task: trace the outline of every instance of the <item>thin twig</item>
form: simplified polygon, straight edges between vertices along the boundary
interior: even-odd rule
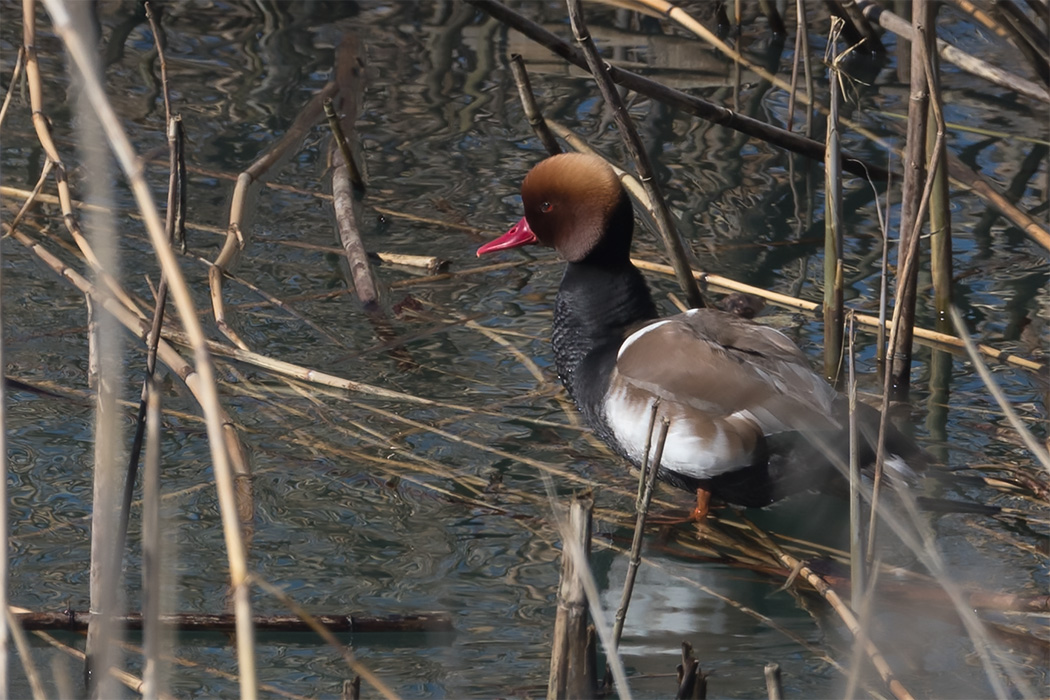
[[[4,98],[2,106],[0,106],[0,127],[2,127],[3,122],[12,99],[15,92],[15,87],[21,75],[23,67],[25,55],[25,47],[21,45],[18,48],[15,65],[12,71],[11,79],[8,85],[7,93]]]
[[[688,303],[694,308],[703,308],[705,303],[695,280],[690,273],[690,267],[683,242],[675,226],[646,151],[621,97],[610,76],[607,64],[602,60],[585,24],[579,0],[567,0],[569,15],[575,37],[582,49],[590,71],[598,85],[606,104],[612,113],[625,147],[635,164],[639,178],[647,193],[651,209],[654,213],[657,227],[680,286],[686,295]]]
[[[952,322],[961,339],[975,369],[1007,419],[1044,470],[1050,473],[1050,453],[1031,433],[1017,415],[1009,400],[1001,390],[986,366],[981,360],[974,343],[970,337],[963,319],[957,308],[953,304],[949,309]]]
[[[655,401],[651,410],[650,427],[641,477],[644,482],[644,489],[636,504],[637,515],[626,576],[619,606],[616,611],[613,635],[614,650],[618,648],[622,634],[625,620],[641,558],[641,549],[645,523],[655,487],[669,426],[667,419],[662,419],[651,466],[649,463],[649,446],[660,401]]]

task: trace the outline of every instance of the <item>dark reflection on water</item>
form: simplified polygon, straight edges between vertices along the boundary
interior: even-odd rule
[[[287,242],[333,246],[330,205],[313,194],[327,191],[326,129],[320,125],[255,203],[254,222],[237,273],[339,339],[336,344],[232,279],[225,286],[232,322],[250,347],[266,355],[363,381],[477,409],[472,413],[377,402],[312,386],[303,391],[250,367],[219,364],[225,401],[249,448],[256,476],[255,568],[313,611],[387,614],[437,609],[451,612],[457,632],[437,639],[355,638],[355,654],[406,698],[542,694],[546,681],[559,547],[538,469],[487,448],[564,468],[554,485],[560,495],[597,483],[599,508],[626,510],[635,485],[619,464],[570,426],[555,396],[547,339],[551,301],[562,271],[545,252],[525,267],[386,290],[388,307],[411,295],[422,310],[391,320],[417,367],[407,372],[386,352],[353,298],[328,295],[344,285],[333,256]],[[191,222],[223,228],[234,176],[280,136],[306,101],[330,79],[334,48],[345,30],[357,33],[367,49],[368,77],[359,129],[370,179],[363,234],[370,250],[439,255],[461,270],[474,264],[474,249],[520,217],[517,190],[524,173],[543,155],[522,114],[506,64],[509,52],[525,53],[544,109],[622,163],[621,148],[588,80],[460,2],[215,3],[202,1],[162,6],[173,96],[189,138]],[[637,99],[631,107],[700,268],[818,301],[823,223],[822,171],[771,147]],[[789,697],[841,695],[844,680],[821,656],[846,660],[850,649],[833,622],[758,575],[653,551],[639,581],[623,642],[624,661],[638,677],[633,687],[639,696],[667,696],[681,640],[692,642],[717,696],[761,695],[763,663],[779,661]],[[86,608],[92,405],[15,392],[9,410],[12,603],[31,608]],[[1024,354],[1023,319],[1047,314],[1046,262],[1020,232],[988,214],[975,198],[960,195],[953,200],[959,302],[981,338]],[[82,300],[14,242],[3,241],[5,370],[14,377],[85,390],[87,354]],[[225,604],[226,563],[203,426],[191,417],[172,416],[164,439],[166,507],[177,562],[171,584],[179,610],[218,611]],[[99,4],[110,94],[140,152],[163,147],[163,105],[150,78],[153,39],[133,3]],[[655,76],[727,105],[733,101],[728,65],[655,20],[624,26],[621,13],[587,5],[599,44],[616,38],[616,57],[650,64]],[[1023,594],[1047,590],[1045,560],[996,543],[1007,533],[1039,551],[1046,535],[952,515],[936,524],[956,580]],[[1021,448],[999,437],[1004,425],[967,365],[955,360],[945,437],[952,466],[1028,460]],[[897,660],[908,686],[920,693],[959,698],[986,687],[959,630],[931,618]],[[334,697],[349,673],[336,652],[295,639],[266,637],[259,642],[260,679],[291,693]],[[846,180],[847,297],[857,308],[875,308],[881,238],[870,184]],[[1028,107],[945,66],[949,119],[1026,135],[1045,133],[1045,109]],[[908,94],[890,66],[858,92],[849,117],[896,143]],[[1005,188],[1034,148],[1029,143],[952,131],[951,146]],[[30,187],[41,165],[26,107],[16,96],[0,154],[6,184]],[[65,154],[74,159],[63,55],[40,10],[38,51],[52,89],[47,107]],[[138,222],[120,220],[127,288],[151,299],[140,272],[156,267]],[[1024,372],[995,368],[1002,386],[1029,419],[1044,419],[1043,388]],[[786,123],[786,97],[751,78],[737,109],[773,123]],[[770,308],[763,320],[790,333],[817,361],[822,329],[810,318]],[[181,668],[171,678],[177,696],[232,694],[236,684],[200,670]],[[800,526],[817,508],[790,501],[753,517],[809,537],[826,525]],[[230,646],[180,642],[174,653],[202,666],[234,671]],[[613,607],[624,572],[624,557],[601,552],[595,569],[606,607]],[[785,72],[792,48],[770,50],[762,20],[747,21],[743,45]],[[3,1],[1,74],[9,76],[19,38],[19,5]],[[919,349],[913,414],[920,438],[925,436],[929,350]],[[539,382],[513,354],[462,321],[474,317],[530,356],[545,374]],[[560,2],[517,4],[564,37],[568,29]],[[710,590],[740,601],[796,635],[807,647],[708,594]],[[1045,208],[1045,147],[1038,177],[1019,196],[1023,209]],[[878,392],[870,338],[860,335],[861,389]],[[222,240],[212,232],[190,229],[192,252],[212,260]],[[205,309],[207,266],[188,256],[182,264]],[[166,408],[195,414],[195,406],[177,382],[167,378]],[[139,606],[139,556],[128,557],[129,604]],[[378,272],[385,285],[411,281],[418,273],[383,265]],[[1010,503],[981,487],[959,485],[955,497]],[[881,164],[886,154],[847,132],[847,146]],[[977,42],[987,58],[1011,64],[948,19],[961,44]],[[166,184],[166,166],[154,163],[148,170],[159,201]],[[658,259],[653,236],[642,233],[636,251]],[[143,360],[136,350],[129,355],[129,379],[137,383]],[[373,407],[446,431],[419,431]],[[658,298],[676,289],[671,279],[651,278]],[[603,540],[623,537],[623,529],[607,522],[598,527]],[[1022,670],[1041,688],[1045,664]],[[261,612],[282,610],[278,602],[259,596]],[[127,191],[116,189],[119,206],[134,210]],[[887,623],[903,628],[909,616],[895,612]]]

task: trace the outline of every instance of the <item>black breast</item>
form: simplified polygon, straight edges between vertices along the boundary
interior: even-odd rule
[[[601,438],[615,447],[615,443],[605,424],[601,409],[619,348],[631,327],[658,316],[646,283],[640,272],[628,262],[621,266],[593,265],[582,263],[568,263],[556,300],[552,330],[552,343],[556,367],[559,377],[590,426],[596,430]]]

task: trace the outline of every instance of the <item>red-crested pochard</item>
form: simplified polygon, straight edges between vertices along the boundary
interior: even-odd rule
[[[646,282],[629,257],[634,224],[631,201],[611,167],[599,157],[570,153],[550,157],[534,167],[524,181],[521,193],[525,216],[504,235],[478,249],[479,254],[536,243],[554,248],[568,262],[556,299],[551,340],[558,374],[582,414],[601,439],[637,466],[643,462],[652,406],[670,422],[659,477],[674,485],[697,493],[693,520],[705,517],[711,495],[745,507],[762,507],[792,493],[822,487],[848,460],[848,401],[811,368],[799,348],[782,332],[715,309],[697,309],[660,319]],[[887,438],[887,467],[907,477],[923,465],[923,452],[908,438],[892,428]],[[858,404],[862,464],[873,462],[880,415],[874,408]]]

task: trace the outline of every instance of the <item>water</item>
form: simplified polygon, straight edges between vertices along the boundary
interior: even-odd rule
[[[218,363],[224,402],[251,454],[257,503],[252,568],[313,612],[390,614],[440,609],[453,616],[454,634],[358,636],[350,640],[357,658],[405,697],[538,696],[545,690],[560,542],[535,460],[559,472],[554,486],[563,497],[587,485],[598,487],[598,543],[622,546],[629,533],[616,515],[630,509],[633,477],[576,427],[556,398],[546,333],[561,266],[541,250],[535,262],[495,272],[416,282],[419,273],[387,265],[378,269],[388,309],[410,297],[416,304],[390,322],[416,367],[407,370],[389,353],[355,300],[345,294],[335,257],[315,247],[334,243],[325,158],[327,129],[320,125],[259,196],[237,275],[289,304],[338,340],[334,342],[231,279],[223,289],[233,325],[253,351],[364,382],[478,409],[470,413],[390,402],[285,381],[250,366]],[[334,48],[344,30],[357,33],[366,46],[368,69],[359,129],[369,176],[364,237],[371,250],[441,256],[458,272],[475,266],[474,250],[520,217],[519,181],[543,153],[524,119],[506,63],[510,51],[525,53],[544,109],[622,163],[622,151],[587,79],[463,4],[434,2],[261,4],[194,2],[163,7],[172,95],[188,138],[190,222],[222,229],[234,177],[283,133],[304,103],[330,79]],[[79,392],[61,399],[13,389],[8,414],[12,603],[32,609],[86,608],[93,413],[86,387],[87,353],[83,299],[10,238],[3,248],[5,359],[9,376]],[[692,642],[715,697],[761,696],[765,662],[781,663],[788,697],[840,696],[845,682],[826,657],[848,664],[850,645],[822,603],[777,590],[783,580],[697,559],[649,540],[622,650],[636,696],[668,697],[682,641]],[[782,151],[638,100],[632,106],[700,268],[818,301],[823,223],[819,172],[796,162],[793,176]],[[169,582],[175,610],[216,612],[225,604],[225,554],[203,425],[177,379],[166,378],[168,419],[163,445],[165,506],[175,560]],[[1045,255],[972,196],[953,196],[958,303],[982,340],[1027,355],[1020,320],[1047,318]],[[956,581],[1029,596],[1047,591],[1045,526],[951,515],[937,521],[938,541]],[[1017,136],[1046,138],[1046,109],[944,67],[950,120],[1002,130],[1003,139],[952,130],[949,146],[1005,188],[1033,146]],[[880,608],[883,649],[915,694],[962,698],[990,692],[961,630],[937,616]],[[140,153],[163,147],[163,106],[151,79],[153,37],[128,4],[101,3],[99,20],[109,48],[108,91]],[[600,42],[618,27],[623,59],[678,69],[653,74],[729,105],[728,68],[670,26],[617,24],[624,16],[595,8],[592,26]],[[1031,464],[966,362],[954,360],[945,436],[952,467]],[[259,636],[260,680],[294,695],[335,697],[351,674],[336,652],[299,635]],[[858,308],[875,308],[880,234],[868,184],[848,179],[847,298]],[[179,639],[172,685],[177,696],[233,696],[237,683],[211,669],[235,672],[233,648],[217,637]],[[851,117],[896,143],[908,94],[889,64],[870,86],[859,86]],[[40,10],[38,50],[48,89],[46,106],[65,156],[73,163],[71,101],[62,53]],[[31,188],[41,163],[26,106],[17,96],[3,131],[4,185]],[[116,187],[126,288],[150,299],[142,273],[156,268],[128,192]],[[818,497],[748,514],[770,528],[815,538],[844,522],[817,509],[842,510]],[[1043,385],[1029,373],[995,365],[996,378],[1031,425],[1046,419]],[[769,308],[762,320],[788,330],[817,364],[822,344],[820,324],[810,317]],[[1021,61],[949,13],[944,30],[973,51],[1017,69]],[[599,546],[594,567],[607,610],[618,600],[626,559]],[[918,349],[912,419],[920,438],[937,447],[926,426],[930,352]],[[760,87],[742,94],[754,116],[783,124],[787,100]],[[2,74],[9,77],[20,35],[19,5],[4,2]],[[1038,511],[1030,502],[968,483],[951,487],[953,496]],[[1045,157],[1018,202],[1046,219],[1047,175]],[[1045,688],[1046,657],[1018,650],[1012,659],[1034,688]],[[558,3],[523,3],[526,12],[567,37],[564,8]],[[193,256],[181,259],[201,309],[207,308],[206,266]],[[190,227],[192,254],[213,260],[221,240],[215,233]],[[464,319],[495,329],[543,370],[540,376]],[[878,391],[870,336],[860,335],[862,388]],[[129,343],[127,399],[135,400],[144,357]],[[761,18],[747,21],[744,45],[759,50],[768,43]],[[50,207],[27,224],[65,237],[60,219]],[[139,608],[139,554],[128,561],[129,605]],[[854,136],[847,146],[881,163],[886,155]],[[167,168],[158,162],[147,170],[160,202]],[[635,252],[659,260],[655,238],[643,232]],[[716,592],[766,616],[776,628],[714,596]],[[55,653],[37,642],[32,658],[47,669]],[[283,604],[260,593],[258,612],[284,612]],[[659,297],[676,290],[673,280],[650,277]],[[665,491],[663,502],[681,507],[689,496]],[[19,669],[12,690],[28,692]],[[525,260],[511,252],[494,261]]]

